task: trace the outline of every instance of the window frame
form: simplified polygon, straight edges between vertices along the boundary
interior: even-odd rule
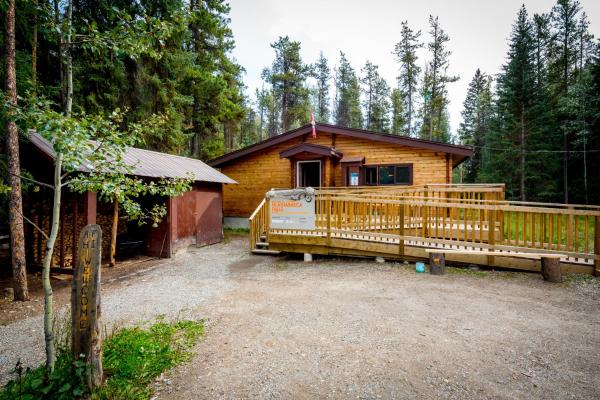
[[[413,163],[386,163],[384,164],[365,164],[361,167],[363,184],[367,186],[413,186]],[[380,167],[394,167],[394,183],[380,184]],[[396,183],[396,172],[395,167],[408,168],[409,177],[409,181],[406,183]],[[366,183],[366,168],[376,168],[376,183]]]

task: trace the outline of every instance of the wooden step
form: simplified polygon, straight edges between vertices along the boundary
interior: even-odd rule
[[[264,235],[262,235],[258,238],[262,241],[265,241],[266,240],[266,236]]]
[[[267,242],[257,242],[255,245],[259,247],[268,247],[269,245],[269,243]]]
[[[266,255],[278,255],[282,253],[279,251],[274,250],[258,249],[253,249],[252,252],[253,254]]]

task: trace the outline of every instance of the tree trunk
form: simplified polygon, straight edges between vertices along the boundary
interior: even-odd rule
[[[8,176],[7,182],[11,189],[8,194],[11,258],[14,287],[14,301],[29,301],[27,281],[23,218],[22,195],[21,189],[19,147],[18,133],[16,123],[11,117],[16,110],[9,110],[9,117],[6,124],[6,144]],[[5,19],[5,87],[7,99],[13,107],[17,105],[16,71],[15,60],[15,0],[10,0],[7,9]]]
[[[520,142],[520,187],[521,201],[526,201],[525,186],[525,150],[524,152],[525,144],[525,134],[524,111],[524,106],[522,103],[521,110],[521,119]]]
[[[67,64],[66,79],[66,96],[65,115],[69,115],[71,114],[73,98],[73,72],[72,51],[71,47],[72,15],[72,11],[73,7],[72,0],[69,0],[67,10],[67,26],[66,45],[65,43],[66,51],[66,60]]]
[[[62,35],[61,30],[57,32],[57,43],[59,63],[59,72],[61,87],[60,93],[61,95],[61,106],[64,112],[66,101],[65,79],[64,68],[64,50],[62,42]],[[54,0],[54,20],[56,26],[60,28],[59,0]]]
[[[119,202],[115,199],[113,203],[113,212],[111,232],[110,252],[109,257],[109,267],[115,267],[116,263],[115,259],[116,251],[116,245],[118,226],[119,206]]]
[[[37,0],[35,0],[34,3],[35,10],[34,11],[33,21],[32,44],[32,55],[31,53],[32,61],[32,65],[31,78],[34,95],[37,93],[37,57],[38,35]]]
[[[50,233],[46,245],[46,253],[43,260],[42,282],[43,284],[45,305],[44,312],[44,331],[46,351],[46,359],[47,373],[49,374],[54,370],[55,358],[53,322],[53,293],[50,280],[50,271],[54,248],[59,229],[61,201],[61,184],[62,162],[63,157],[62,153],[57,153],[55,162],[54,179],[54,189],[52,219],[52,223]]]

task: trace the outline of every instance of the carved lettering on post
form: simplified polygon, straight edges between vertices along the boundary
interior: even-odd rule
[[[74,359],[79,359],[82,355],[90,367],[87,377],[87,383],[90,388],[101,386],[103,373],[102,368],[102,352],[101,347],[102,343],[100,327],[101,312],[100,305],[100,287],[101,239],[102,233],[99,225],[86,225],[80,234],[77,255],[77,261],[72,284],[71,302],[72,324],[72,350]]]

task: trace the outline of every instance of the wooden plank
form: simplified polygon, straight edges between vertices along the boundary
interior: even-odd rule
[[[436,248],[432,249],[425,249],[425,253],[466,254],[487,255],[491,255],[505,257],[530,258],[530,259],[553,258],[559,259],[564,258],[567,256],[565,254],[549,253],[538,253],[516,252],[510,253],[506,252],[492,251],[462,250],[450,249],[445,249]]]
[[[99,225],[86,225],[81,233],[79,240],[78,258],[72,284],[71,301],[71,310],[72,320],[71,333],[73,358],[78,361],[82,354],[89,367],[85,373],[88,386],[92,389],[101,385],[103,376],[102,367],[102,338],[100,330],[101,324],[100,295],[100,265],[101,261],[102,233]]]

